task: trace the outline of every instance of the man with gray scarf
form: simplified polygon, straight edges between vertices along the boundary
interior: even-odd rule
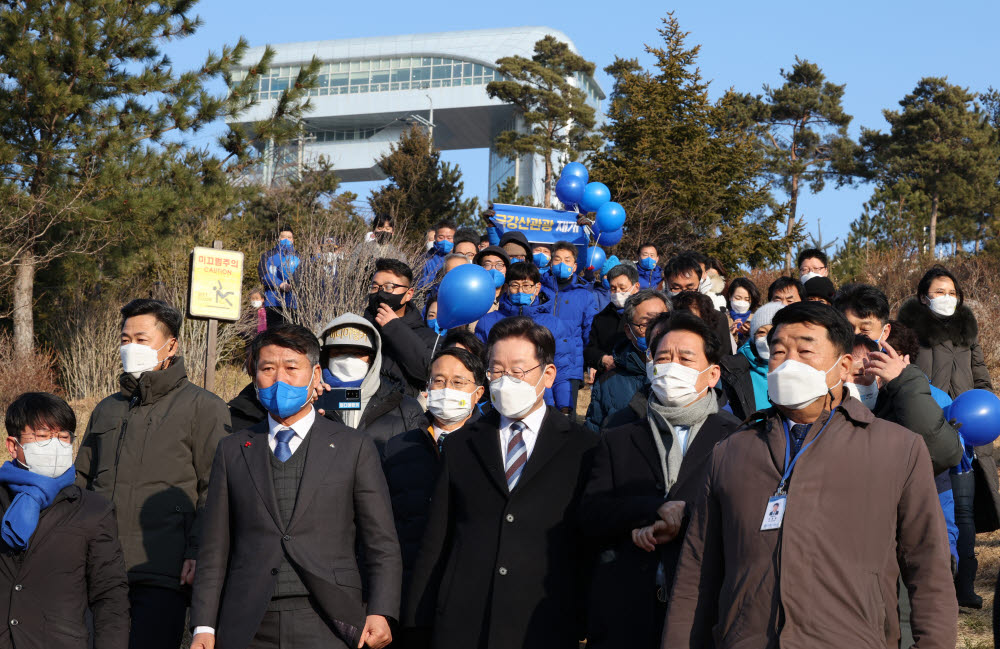
[[[378,331],[367,319],[348,312],[329,323],[320,337],[322,349],[320,363],[323,368],[323,381],[331,390],[324,392],[315,405],[321,415],[365,433],[373,439],[380,455],[384,457],[385,443],[392,437],[421,426],[425,421],[422,408],[414,398],[403,394],[403,387],[395,384],[382,374],[382,344]],[[359,399],[345,398],[344,390],[359,390]]]
[[[588,648],[621,647],[623,632],[638,646],[656,646],[659,641],[677,559],[691,509],[702,490],[712,450],[715,444],[741,425],[731,413],[719,410],[717,390],[723,348],[711,327],[691,313],[679,312],[663,316],[646,328],[650,333],[646,367],[651,386],[630,401],[631,421],[604,431],[580,508],[581,528],[596,542],[600,550],[594,566],[588,620]]]

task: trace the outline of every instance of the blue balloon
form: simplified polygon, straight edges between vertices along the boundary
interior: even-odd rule
[[[486,269],[474,264],[464,264],[453,269],[444,276],[439,287],[437,300],[438,304],[437,323],[440,328],[447,329],[471,323],[488,313],[494,302],[496,289],[493,276]]]
[[[605,184],[598,182],[591,182],[586,185],[582,198],[579,203],[582,212],[595,212],[610,200],[610,192]]]
[[[611,232],[622,228],[626,218],[626,214],[624,208],[619,204],[615,202],[607,202],[596,211],[595,223],[602,232]]]
[[[578,162],[569,162],[563,169],[561,173],[560,179],[571,177],[575,177],[580,179],[585,186],[589,179],[589,172],[583,164]]]
[[[556,184],[556,196],[567,208],[571,208],[579,203],[583,197],[586,185],[585,181],[573,176],[562,176]]]
[[[603,249],[597,246],[587,248],[585,270],[598,270],[602,268],[607,258]]]
[[[981,446],[991,444],[1000,436],[1000,398],[988,390],[980,389],[973,389],[962,393],[955,398],[949,409],[947,417],[961,424],[959,431],[967,444],[974,446]]]
[[[620,242],[624,233],[622,227],[617,230],[609,232],[600,232],[599,234],[595,234],[595,240],[599,245],[606,246],[613,246]]]

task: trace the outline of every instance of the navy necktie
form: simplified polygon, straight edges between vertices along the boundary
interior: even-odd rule
[[[445,438],[448,436],[449,432],[441,432],[438,437],[437,441],[437,445],[439,452],[439,454],[443,454],[443,446]]]
[[[791,427],[790,434],[792,446],[791,451],[790,458],[795,458],[800,451],[804,441],[811,426],[810,424],[795,424]]]
[[[295,435],[295,431],[288,428],[283,428],[275,433],[276,444],[274,450],[275,457],[281,462],[285,462],[291,457],[292,453],[289,442]]]

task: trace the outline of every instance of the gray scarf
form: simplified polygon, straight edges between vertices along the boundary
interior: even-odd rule
[[[651,391],[647,404],[647,416],[655,445],[657,449],[665,481],[665,496],[676,481],[686,449],[682,449],[674,429],[674,425],[689,427],[686,443],[689,449],[704,422],[709,416],[718,412],[718,405],[713,390],[709,389],[706,395],[686,407],[672,407],[661,404]],[[665,447],[662,432],[667,432],[671,441],[669,449]]]

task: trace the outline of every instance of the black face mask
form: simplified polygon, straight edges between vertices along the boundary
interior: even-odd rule
[[[389,306],[394,312],[399,310],[402,306],[402,301],[407,293],[398,294],[390,293],[383,291],[379,291],[369,295],[369,308],[373,313],[377,313],[380,305],[385,304]]]
[[[374,233],[376,242],[383,245],[388,243],[392,237],[392,233],[387,231],[377,231]]]

